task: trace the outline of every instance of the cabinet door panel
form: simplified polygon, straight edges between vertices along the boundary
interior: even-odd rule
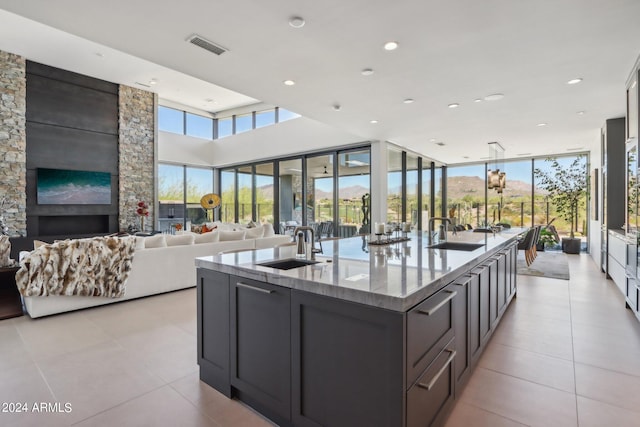
[[[198,269],[197,289],[198,349],[198,362],[200,366],[200,378],[227,396],[231,396],[230,385],[229,300],[229,275],[202,269]]]
[[[457,290],[447,287],[437,292],[418,305],[407,313],[407,386],[408,388],[442,350],[445,345],[454,337],[453,320],[453,300],[457,295]]]
[[[455,350],[447,347],[436,359],[432,365],[427,369],[412,388],[407,392],[407,427],[427,427],[433,425],[439,425],[453,403],[454,395],[454,371],[452,363],[456,355]]]
[[[231,276],[231,384],[242,392],[242,398],[255,405],[256,402],[274,410],[277,415],[285,419],[290,419],[290,289],[238,277]]]
[[[405,334],[404,314],[298,291],[292,289],[292,423],[297,426],[383,426],[394,427],[404,425],[403,418],[404,407],[403,348]]]
[[[467,285],[469,288],[469,314],[470,318],[469,327],[469,352],[471,365],[475,363],[481,354],[481,349],[482,339],[484,335],[481,331],[482,316],[481,315],[481,297],[480,274],[471,274],[469,284]]]
[[[461,389],[470,373],[469,349],[470,331],[470,320],[469,316],[470,312],[470,284],[472,280],[472,276],[465,276],[456,280],[448,289],[457,292],[453,300],[454,334],[454,348],[456,352],[455,363],[454,361],[456,387],[459,385]]]
[[[497,292],[498,314],[502,313],[506,306],[507,291],[506,287],[507,283],[506,266],[506,255],[502,252],[497,259]]]

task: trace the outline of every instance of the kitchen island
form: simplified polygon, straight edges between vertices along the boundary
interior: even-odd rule
[[[512,230],[500,234],[463,232],[449,237],[449,242],[463,243],[455,250],[426,248],[427,240],[413,234],[410,241],[382,246],[368,245],[365,238],[359,237],[323,242],[323,253],[316,256],[316,263],[286,270],[259,264],[295,259],[295,247],[291,246],[198,258],[198,359],[201,379],[229,397],[237,397],[280,425],[313,426],[425,426],[442,424],[516,291],[516,236],[521,230]]]

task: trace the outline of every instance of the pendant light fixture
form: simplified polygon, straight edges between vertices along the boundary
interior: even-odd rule
[[[506,174],[504,171],[504,155],[505,149],[497,142],[489,142],[490,156],[495,160],[488,170],[487,177],[487,183],[488,189],[494,189],[501,194],[506,186]]]

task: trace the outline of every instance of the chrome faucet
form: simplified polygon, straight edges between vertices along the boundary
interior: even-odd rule
[[[315,254],[318,253],[323,253],[322,246],[320,242],[320,248],[315,248],[315,233],[313,228],[309,226],[299,226],[294,229],[294,236],[298,236],[298,232],[303,232],[309,231],[311,234],[311,255],[310,259],[315,261]]]
[[[434,236],[433,228],[435,220],[441,220],[443,224],[444,228],[444,240],[446,243],[447,239],[447,233],[446,235],[447,229],[447,223],[452,224],[451,219],[446,217],[433,217],[429,219],[428,226],[428,246],[431,246],[433,243],[433,234]]]

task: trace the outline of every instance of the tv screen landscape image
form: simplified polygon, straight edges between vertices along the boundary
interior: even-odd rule
[[[67,170],[38,168],[37,171],[37,204],[111,204],[111,177],[110,173],[102,172]]]

